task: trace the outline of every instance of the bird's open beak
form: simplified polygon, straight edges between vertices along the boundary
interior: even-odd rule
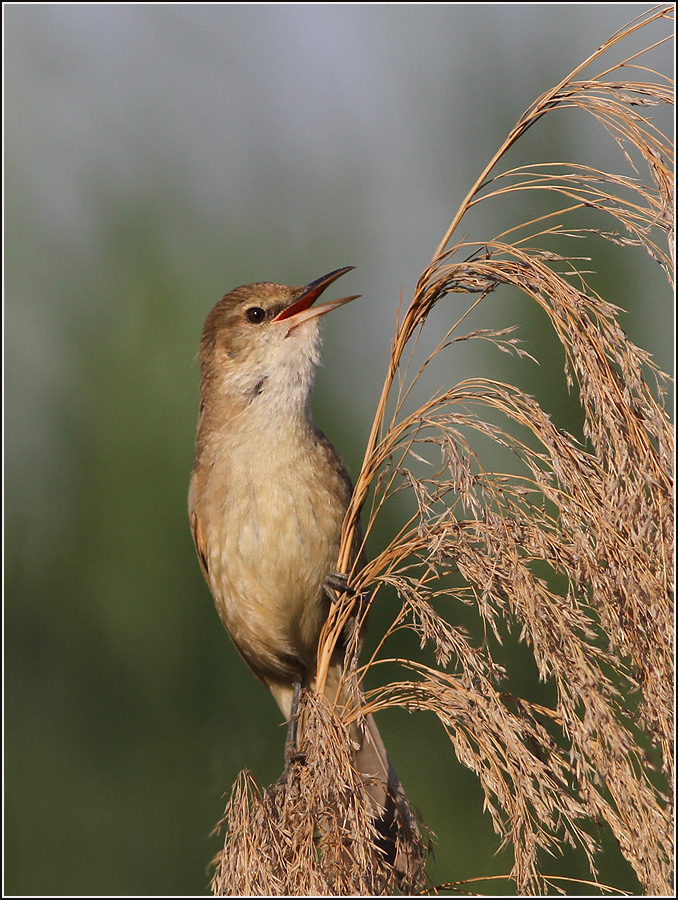
[[[311,318],[323,315],[330,311],[359,297],[360,295],[349,296],[326,302],[317,306],[312,305],[325,289],[341,276],[356,267],[348,266],[333,271],[313,281],[306,286],[302,295],[274,318],[272,322],[288,321],[290,331],[303,322]]]

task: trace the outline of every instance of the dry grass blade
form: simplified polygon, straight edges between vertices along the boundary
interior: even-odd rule
[[[272,894],[385,893],[398,883],[374,848],[373,825],[347,749],[349,713],[330,707],[323,694],[332,652],[351,619],[386,599],[386,589],[398,595],[393,620],[370,659],[359,665],[357,643],[347,651],[347,683],[355,686],[360,717],[393,706],[436,714],[458,759],[478,776],[496,832],[514,851],[512,878],[519,893],[545,893],[558,879],[542,874],[541,859],[568,843],[582,848],[595,880],[599,847],[593,826],[605,822],[647,893],[671,894],[672,818],[667,794],[672,783],[673,699],[672,641],[673,435],[663,401],[663,376],[649,355],[631,342],[619,324],[619,309],[589,288],[578,257],[552,248],[555,240],[591,245],[602,236],[628,253],[643,249],[672,277],[673,181],[671,143],[646,115],[649,108],[673,100],[668,79],[645,65],[645,56],[662,40],[611,65],[607,57],[649,26],[669,19],[671,7],[658,7],[635,20],[530,107],[469,192],[398,323],[389,368],[344,529],[339,571],[347,571],[361,510],[367,535],[395,497],[409,496],[413,513],[382,552],[350,575],[353,590],[333,605],[319,645],[316,696],[306,697],[300,732],[304,756],[286,783],[261,792],[247,774],[236,784],[226,813],[228,827],[213,886],[216,893]],[[583,425],[578,439],[555,426],[547,410],[520,388],[488,378],[468,378],[411,409],[420,375],[459,341],[482,340],[525,358],[510,329],[459,329],[488,296],[506,285],[518,291],[542,309],[565,353],[564,379],[580,401]],[[530,127],[566,108],[590,115],[615,138],[632,173],[621,174],[584,166],[554,163],[499,169],[507,152]],[[528,646],[542,679],[554,684],[554,707],[537,706],[509,692],[492,647],[513,629]],[[463,217],[472,207],[514,199],[521,210],[530,196],[551,199],[552,208],[484,240],[452,242]],[[433,307],[469,298],[432,354],[415,366],[417,340]],[[388,656],[389,640],[405,627],[435,650],[436,665]],[[456,603],[472,608],[489,639],[479,645],[453,623]],[[385,661],[400,667],[401,679],[358,693],[367,672]],[[506,452],[514,462],[511,471],[493,471],[478,448],[489,444]],[[411,849],[412,870],[400,885],[416,886],[421,876],[421,846]]]

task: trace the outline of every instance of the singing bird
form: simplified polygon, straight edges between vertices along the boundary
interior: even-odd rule
[[[329,608],[333,571],[337,561],[343,520],[353,489],[341,457],[312,419],[310,400],[320,344],[319,325],[322,315],[357,298],[352,295],[313,306],[324,290],[353,266],[336,270],[302,287],[262,282],[237,287],[221,299],[206,317],[200,348],[200,406],[193,471],[189,493],[189,517],[199,560],[222,622],[247,665],[270,690],[286,719],[293,715],[294,685],[314,686],[319,636]],[[397,828],[413,828],[403,789],[391,764],[372,716],[350,727],[355,767],[365,781],[383,852],[390,862],[395,862]],[[327,682],[326,697],[335,700],[341,681],[344,647],[337,647]]]

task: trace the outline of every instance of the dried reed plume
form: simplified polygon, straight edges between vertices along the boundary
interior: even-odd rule
[[[673,102],[669,78],[647,67],[643,57],[667,37],[610,66],[602,58],[651,23],[670,19],[670,6],[650,11],[629,24],[526,111],[465,199],[397,324],[389,368],[345,526],[338,570],[346,571],[361,509],[366,536],[392,497],[407,493],[416,510],[382,552],[349,577],[353,590],[334,603],[319,645],[316,693],[303,695],[299,726],[299,758],[287,782],[262,791],[248,772],[239,775],[225,813],[225,849],[218,855],[212,887],[215,894],[371,894],[422,889],[424,856],[421,835],[411,835],[410,870],[396,879],[376,850],[362,784],[350,763],[346,712],[331,705],[322,693],[333,649],[347,623],[386,599],[383,587],[398,595],[393,620],[370,660],[360,665],[357,645],[347,651],[346,680],[356,688],[361,716],[394,706],[436,713],[458,758],[478,776],[497,835],[514,850],[511,877],[519,893],[545,893],[550,883],[540,871],[540,859],[569,843],[583,848],[595,880],[598,843],[590,824],[606,822],[646,892],[671,895],[672,823],[668,791],[672,781],[672,432],[663,403],[662,376],[648,354],[631,343],[618,323],[619,309],[590,289],[574,257],[549,249],[554,238],[593,242],[599,234],[627,249],[642,248],[671,275],[671,259],[665,248],[672,229],[672,159],[670,142],[645,114],[648,108]],[[502,284],[515,287],[545,312],[565,353],[565,379],[582,406],[583,430],[579,440],[558,428],[536,400],[516,387],[483,377],[461,381],[408,412],[413,387],[426,367],[448,347],[474,338],[526,357],[507,329],[459,332],[468,315]],[[537,120],[565,108],[590,113],[621,147],[634,176],[561,163],[498,170],[507,152]],[[457,602],[472,608],[486,634],[518,632],[533,656],[541,678],[555,686],[556,703],[549,709],[508,693],[503,670],[493,658],[489,640],[479,645],[452,623]],[[452,242],[464,216],[476,205],[514,197],[519,210],[537,192],[553,201],[550,211],[481,242]],[[406,628],[435,650],[436,666],[399,658],[400,679],[360,694],[366,671],[384,660],[392,634]],[[412,365],[413,348],[433,306],[471,298],[423,365]],[[477,447],[488,438],[519,460],[518,475],[486,470]],[[576,213],[579,227],[565,227]],[[600,61],[604,69],[584,77]],[[600,212],[611,222],[601,229]],[[595,229],[584,217],[596,214]]]

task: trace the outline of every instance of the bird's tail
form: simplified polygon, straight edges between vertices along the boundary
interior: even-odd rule
[[[388,755],[372,714],[360,717],[349,726],[349,732],[353,747],[353,758],[355,769],[361,776],[371,802],[375,828],[379,836],[377,844],[383,854],[385,862],[394,869],[400,890],[407,894],[419,888],[423,877],[424,849],[419,829],[402,784]],[[340,705],[353,706],[344,687],[340,687],[341,669],[337,666],[330,670],[326,693],[328,698],[332,697],[332,681],[337,685]]]

